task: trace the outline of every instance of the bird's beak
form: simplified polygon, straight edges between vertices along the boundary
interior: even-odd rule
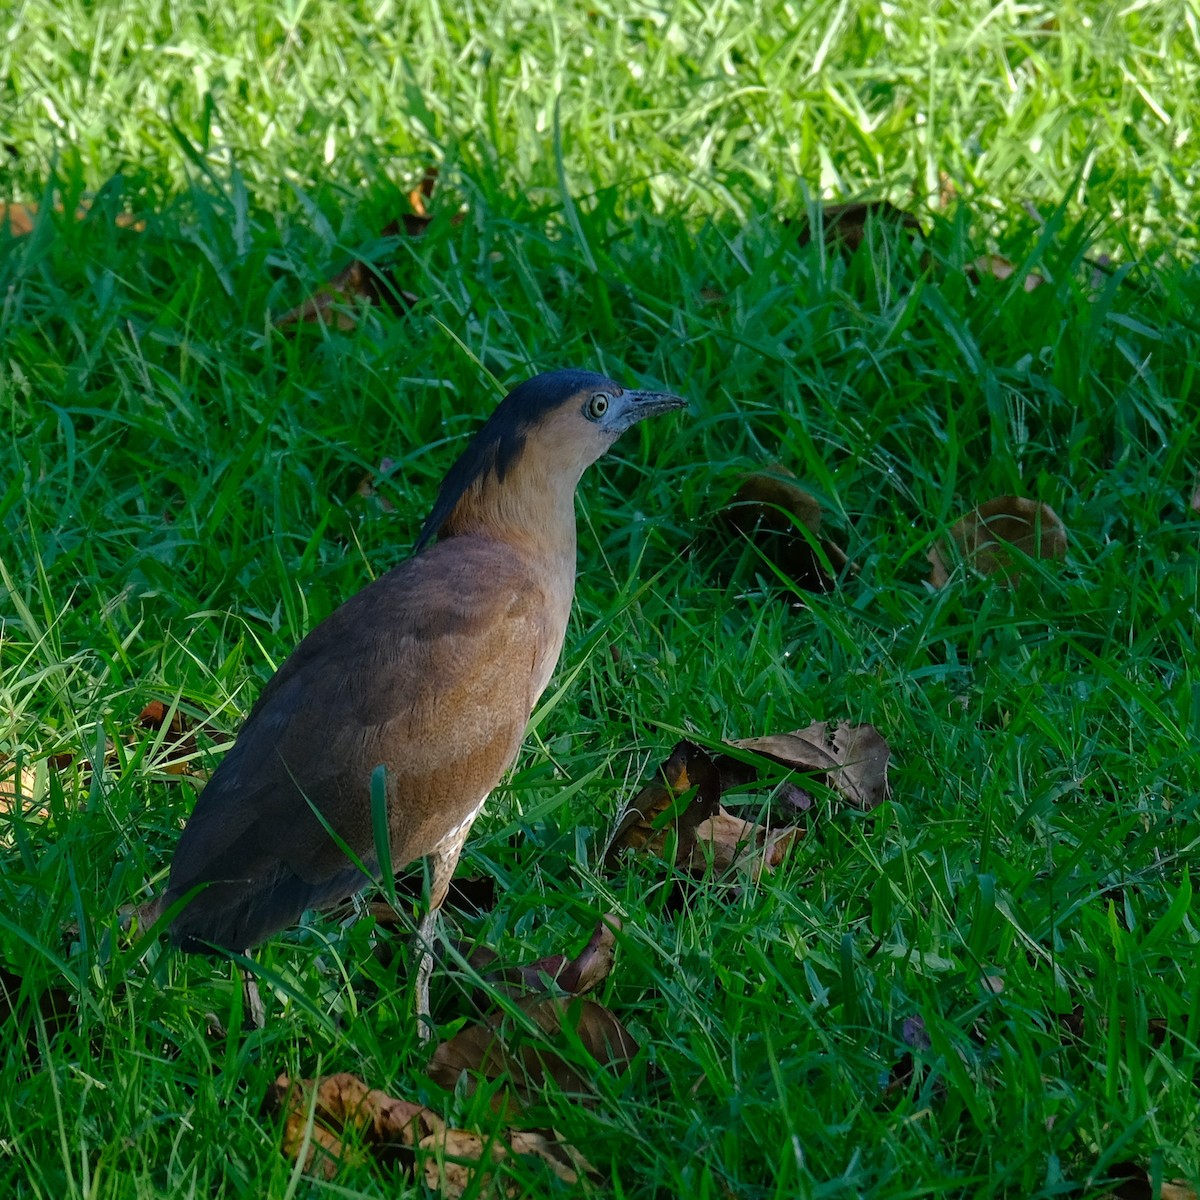
[[[623,392],[620,398],[624,403],[621,425],[622,431],[647,418],[671,411],[688,407],[688,401],[678,396],[671,394],[630,389]]]

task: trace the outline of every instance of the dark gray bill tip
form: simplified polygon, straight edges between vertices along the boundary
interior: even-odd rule
[[[629,401],[634,419],[639,420],[652,416],[688,407],[689,402],[683,398],[672,394],[646,391],[635,389],[627,389],[624,393],[624,398]]]

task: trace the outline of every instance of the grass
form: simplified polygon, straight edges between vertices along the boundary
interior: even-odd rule
[[[548,1084],[534,1114],[584,1151],[614,1196],[1103,1195],[1126,1166],[1200,1185],[1200,971],[1192,887],[1197,845],[1197,385],[1196,155],[1200,60],[1196,4],[905,7],[766,3],[752,23],[742,7],[464,6],[48,5],[30,0],[0,47],[4,195],[48,205],[32,235],[0,239],[0,387],[7,430],[0,473],[0,753],[40,766],[31,803],[0,818],[0,961],[23,982],[0,1067],[0,1182],[16,1196],[395,1195],[393,1168],[349,1166],[333,1185],[298,1177],[260,1103],[275,1076],[347,1070],[475,1129],[496,1127],[485,1098],[443,1094],[423,1079],[406,970],[376,960],[367,927],[312,920],[262,950],[272,1020],[262,1032],[214,1037],[208,1013],[236,1032],[241,994],[229,967],[182,959],[153,939],[121,935],[116,911],[159,890],[192,790],[166,771],[161,737],[135,730],[138,711],[156,697],[202,717],[201,756],[214,761],[268,675],[316,620],[405,553],[458,446],[507,385],[540,368],[575,363],[689,394],[694,411],[631,434],[580,489],[580,588],[553,704],[478,826],[463,861],[501,885],[495,909],[454,922],[513,961],[578,947],[603,911],[624,914],[617,967],[600,994],[643,1046],[627,1073],[600,1075],[590,1108]],[[816,718],[873,721],[894,748],[893,799],[866,817],[821,796],[818,820],[785,869],[754,887],[699,886],[680,910],[651,863],[602,877],[593,863],[619,805],[684,730],[706,741],[799,727]],[[859,568],[826,597],[790,593],[756,553],[722,538],[712,518],[746,469],[784,462],[823,500],[828,524]],[[1004,493],[1042,499],[1062,516],[1072,539],[1065,564],[1034,564],[1012,590],[962,571],[939,593],[925,586],[930,542],[971,505]],[[349,332],[271,324],[354,253],[389,262],[419,303],[407,315],[374,308]],[[881,224],[853,257],[796,237],[814,199],[886,197],[922,218],[918,243]],[[443,168],[423,239],[379,239],[430,161]],[[1020,270],[1007,283],[963,271],[984,252],[1004,253]],[[448,1022],[462,1007],[450,979],[434,980]],[[47,987],[64,992],[65,1023],[36,1003]]]

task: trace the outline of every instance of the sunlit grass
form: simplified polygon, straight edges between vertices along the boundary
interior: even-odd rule
[[[455,923],[516,961],[580,946],[602,912],[623,913],[618,963],[601,994],[644,1047],[627,1075],[599,1082],[593,1108],[548,1088],[537,1115],[584,1151],[614,1195],[1100,1195],[1123,1162],[1197,1183],[1200,996],[1190,875],[1197,848],[1196,400],[1195,117],[1199,104],[1195,6],[947,7],[914,16],[881,6],[651,9],[316,8],[27,5],[0,52],[7,195],[52,205],[29,237],[0,239],[0,392],[7,436],[0,479],[0,754],[40,766],[33,795],[0,821],[0,960],[25,981],[0,1079],[0,1179],[18,1195],[285,1194],[292,1174],[260,1102],[275,1076],[347,1070],[475,1127],[492,1127],[485,1097],[441,1096],[422,1077],[404,949],[385,967],[363,928],[313,919],[262,950],[271,1019],[264,1032],[239,1034],[241,990],[230,967],[181,959],[156,939],[120,935],[117,910],[158,892],[194,787],[165,775],[161,740],[135,726],[148,699],[180,704],[199,722],[202,759],[217,756],[272,670],[316,620],[407,552],[448,462],[506,385],[542,368],[576,363],[689,395],[693,411],[631,434],[580,489],[580,586],[555,700],[468,846],[464,865],[499,880],[496,909]],[[685,730],[705,741],[795,728],[817,719],[872,721],[894,748],[893,798],[869,817],[822,802],[787,868],[754,887],[702,886],[679,911],[650,863],[603,878],[594,863],[620,803]],[[781,462],[815,493],[855,568],[825,597],[795,593],[712,518],[746,469]],[[1006,493],[1050,503],[1070,530],[1067,562],[1034,566],[1011,591],[962,570],[942,592],[927,587],[929,545],[968,507]],[[354,252],[390,265],[419,303],[406,315],[372,308],[351,331],[273,325]],[[924,222],[916,239],[880,223],[853,257],[796,236],[813,199],[886,195]],[[379,240],[430,161],[443,165],[424,238]],[[338,1194],[397,1194],[390,1168],[345,1170]],[[909,1082],[888,1089],[916,1016],[929,1036]],[[74,1015],[61,1029],[31,1002],[46,987],[66,989]],[[1007,282],[965,269],[987,250],[1020,268]],[[444,976],[434,992],[452,1021],[461,999]]]

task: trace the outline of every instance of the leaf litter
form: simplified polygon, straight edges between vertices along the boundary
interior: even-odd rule
[[[652,779],[630,800],[617,822],[603,858],[610,869],[626,850],[664,858],[670,839],[675,838],[674,866],[697,873],[710,865],[721,873],[735,867],[755,879],[776,869],[807,830],[795,824],[776,827],[742,819],[721,805],[722,794],[757,780],[759,770],[743,758],[746,751],[794,771],[813,775],[855,807],[870,811],[889,795],[887,772],[891,749],[873,725],[815,722],[805,728],[785,733],[729,741],[725,745],[744,754],[711,754],[689,740],[680,741]],[[812,796],[790,779],[780,793],[792,813],[812,810]]]
[[[1067,554],[1067,530],[1058,515],[1046,504],[1020,497],[1002,496],[980,505],[961,517],[949,530],[949,546],[935,543],[928,553],[931,570],[930,583],[938,589],[950,582],[952,564],[956,558],[983,576],[996,576],[1004,584],[1013,585],[1022,571],[1022,563],[1027,559],[1061,561]]]

